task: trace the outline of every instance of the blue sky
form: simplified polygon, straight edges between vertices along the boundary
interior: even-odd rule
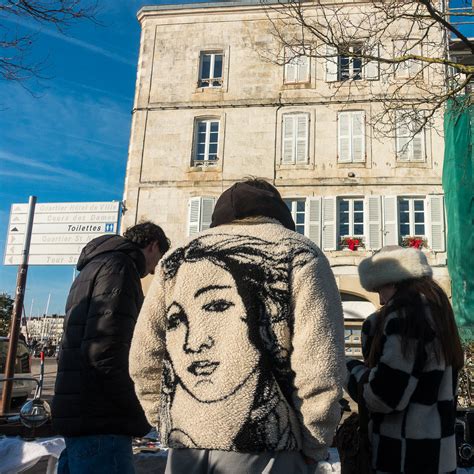
[[[2,265],[11,203],[28,202],[28,195],[36,195],[39,202],[107,201],[122,199],[131,120],[140,34],[136,13],[143,4],[180,3],[171,1],[100,0],[99,26],[90,22],[82,22],[69,29],[66,37],[50,26],[41,26],[31,21],[9,22],[5,26],[35,35],[34,58],[45,60],[46,68],[43,74],[49,77],[40,84],[27,83],[35,96],[19,84],[0,82],[0,255],[2,259],[0,270],[0,292],[15,293],[17,267]],[[49,292],[52,296],[48,313],[63,313],[67,294],[72,281],[73,268],[57,266],[29,266],[25,306],[28,315],[33,301],[33,315],[44,313]]]

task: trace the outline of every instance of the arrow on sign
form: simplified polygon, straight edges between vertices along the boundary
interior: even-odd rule
[[[18,229],[15,227],[14,227],[9,231],[14,232],[18,232]]]

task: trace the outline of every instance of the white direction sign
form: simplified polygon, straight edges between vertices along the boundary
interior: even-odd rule
[[[28,264],[33,265],[75,265],[85,244],[96,237],[106,234],[117,234],[120,206],[119,202],[86,202],[82,203],[36,203],[32,232]],[[19,265],[21,261],[27,221],[28,204],[12,204],[5,251],[4,265]]]

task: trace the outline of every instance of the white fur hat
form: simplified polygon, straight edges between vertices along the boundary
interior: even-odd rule
[[[367,291],[374,292],[385,285],[396,283],[409,279],[419,278],[427,276],[432,277],[432,269],[428,263],[427,259],[423,252],[414,248],[404,248],[396,246],[389,246],[383,248],[377,253],[372,256],[361,261],[358,268],[361,285]]]

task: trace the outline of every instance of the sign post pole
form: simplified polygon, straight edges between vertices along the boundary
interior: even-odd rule
[[[9,343],[5,369],[5,378],[9,379],[13,378],[19,334],[21,325],[21,320],[27,276],[29,251],[37,196],[30,196],[29,199],[27,223],[23,248],[21,263],[18,268],[16,291],[10,330]],[[0,414],[6,414],[10,409],[12,386],[13,388],[13,380],[6,380],[3,387]]]

